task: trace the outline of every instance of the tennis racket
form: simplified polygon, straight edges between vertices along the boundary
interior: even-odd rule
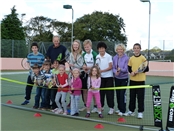
[[[100,57],[97,57],[95,63],[96,67],[97,65],[100,70],[100,67],[99,67],[101,63],[101,61]]]
[[[119,72],[118,67],[119,69],[119,56],[117,60],[117,65],[116,66],[117,72]]]
[[[21,62],[21,66],[26,70],[29,70],[30,68],[30,64],[28,63],[28,59],[27,58],[23,58]]]
[[[37,86],[42,87],[43,87],[45,83],[43,77],[42,76],[38,76],[34,78],[34,84],[35,82]]]
[[[137,71],[139,73],[141,73],[145,71],[148,65],[148,61],[146,59],[139,67]]]
[[[60,84],[56,73],[54,76],[56,87],[59,87]]]

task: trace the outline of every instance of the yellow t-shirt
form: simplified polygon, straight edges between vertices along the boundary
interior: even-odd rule
[[[138,56],[139,57],[135,56],[130,57],[128,64],[128,66],[130,66],[132,71],[134,72],[138,70],[139,66],[147,59],[142,55]],[[146,74],[144,73],[139,73],[134,76],[131,76],[130,74],[130,80],[137,81],[145,81],[146,79]]]

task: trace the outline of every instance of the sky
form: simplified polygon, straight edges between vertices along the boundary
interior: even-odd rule
[[[149,27],[148,29],[149,21],[149,7],[150,7],[148,2],[142,2],[139,0],[80,0],[15,0],[17,1],[11,0],[7,0],[0,3],[0,20],[4,19],[4,16],[11,13],[11,9],[15,4],[20,20],[21,18],[21,14],[25,13],[26,14],[23,18],[24,22],[28,20],[33,17],[40,16],[48,17],[52,19],[56,19],[59,21],[72,23],[72,10],[68,9],[63,9],[63,5],[68,5],[66,4],[72,5],[74,12],[74,22],[78,18],[82,17],[86,14],[90,14],[95,11],[109,12],[115,15],[120,15],[124,20],[125,25],[126,25],[125,29],[128,40],[127,45],[127,49],[131,49],[134,43],[141,43],[142,49],[148,49],[148,37]],[[163,50],[172,50],[174,47],[174,29],[175,31],[174,24],[174,9],[173,11],[174,4],[173,0],[151,0],[150,29],[150,49],[156,46]]]

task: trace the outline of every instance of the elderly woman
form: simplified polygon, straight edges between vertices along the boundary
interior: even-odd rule
[[[127,86],[128,82],[128,63],[129,59],[127,55],[125,54],[125,50],[126,50],[124,45],[123,44],[119,44],[115,46],[115,50],[117,54],[113,57],[113,71],[115,79],[115,87],[126,86]],[[116,93],[117,98],[118,110],[116,112],[119,116],[123,116],[126,111],[126,89],[118,90],[117,88]]]

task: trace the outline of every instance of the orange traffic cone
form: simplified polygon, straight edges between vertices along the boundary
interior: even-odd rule
[[[101,124],[97,124],[94,128],[99,129],[103,129],[105,127]]]
[[[126,122],[126,120],[122,117],[120,117],[120,119],[119,117],[117,121],[120,122]]]
[[[5,103],[8,104],[12,104],[12,102],[13,101],[9,100]]]
[[[39,113],[36,113],[35,112],[34,117],[40,117],[43,116]]]

